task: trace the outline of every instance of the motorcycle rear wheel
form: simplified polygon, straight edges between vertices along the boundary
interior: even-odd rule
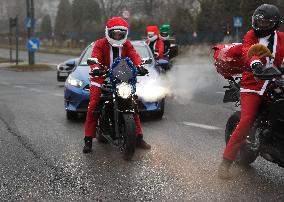
[[[122,116],[123,122],[122,127],[122,132],[125,139],[125,154],[130,158],[127,160],[130,160],[134,154],[135,153],[136,143],[136,124],[135,119],[133,114],[123,114]]]
[[[258,156],[258,154],[250,149],[244,144],[240,149],[240,150],[237,155],[235,162],[237,165],[246,166],[247,166],[254,162]],[[240,111],[238,111],[233,114],[230,117],[227,122],[225,132],[225,140],[227,146],[232,134],[237,126],[240,120]]]

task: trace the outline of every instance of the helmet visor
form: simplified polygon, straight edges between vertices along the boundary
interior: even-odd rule
[[[163,37],[168,37],[170,35],[166,32],[162,32],[159,34]]]
[[[272,20],[268,19],[261,18],[257,16],[253,18],[252,21],[252,22],[254,29],[261,31],[263,31],[271,29],[276,25],[276,22]]]
[[[115,29],[113,30],[109,30],[108,33],[110,38],[114,40],[118,41],[122,40],[126,38],[127,32],[126,30],[121,30]]]

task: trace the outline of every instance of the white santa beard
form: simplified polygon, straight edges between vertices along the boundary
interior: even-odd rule
[[[151,41],[155,41],[158,37],[159,36],[155,35],[152,37],[148,37],[148,40]]]

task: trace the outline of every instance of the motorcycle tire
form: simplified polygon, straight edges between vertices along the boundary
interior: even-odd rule
[[[130,157],[131,157],[134,155],[136,146],[136,124],[135,119],[133,114],[123,114],[122,117],[123,121],[122,128],[123,126],[122,130],[125,140],[125,154]]]
[[[235,162],[238,165],[244,166],[248,166],[249,165],[255,161],[258,155],[258,154],[253,151],[244,145],[243,145],[237,155]],[[238,111],[233,114],[230,117],[227,122],[225,132],[225,140],[227,146],[232,134],[237,126],[240,120],[240,111]]]

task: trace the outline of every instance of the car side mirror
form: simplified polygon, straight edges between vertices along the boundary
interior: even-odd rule
[[[176,44],[171,44],[169,56],[170,60],[171,59],[177,56],[178,56],[178,45]]]
[[[71,60],[67,62],[66,61],[66,66],[73,68],[76,66],[76,61],[75,60]]]

